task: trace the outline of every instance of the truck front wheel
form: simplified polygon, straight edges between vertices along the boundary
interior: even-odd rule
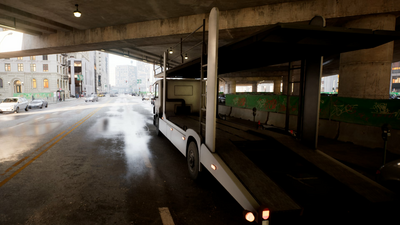
[[[199,163],[200,165],[199,155],[196,142],[195,141],[191,141],[188,146],[187,155],[187,161],[189,173],[191,178],[194,180],[198,179],[199,175]]]

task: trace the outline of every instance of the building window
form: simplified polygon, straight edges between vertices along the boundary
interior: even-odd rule
[[[48,64],[43,64],[43,72],[48,72]]]
[[[0,88],[3,88],[3,81],[0,77]]]
[[[57,89],[59,89],[59,79],[57,79]]]
[[[36,56],[30,56],[30,60],[36,60]]]
[[[17,57],[17,60],[23,60],[23,57]]]
[[[32,79],[32,88],[37,88],[37,86],[36,79]]]
[[[11,64],[9,63],[5,63],[5,71],[11,71]]]
[[[44,79],[44,80],[43,84],[44,88],[49,88],[49,83],[48,79]]]
[[[43,55],[43,60],[48,60],[48,55]]]
[[[30,65],[31,71],[31,72],[35,72],[36,70],[36,64],[32,64]]]
[[[22,63],[18,63],[18,71],[24,71],[23,64]]]

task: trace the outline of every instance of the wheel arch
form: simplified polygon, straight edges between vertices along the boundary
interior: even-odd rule
[[[187,157],[188,149],[190,142],[194,141],[196,144],[198,152],[200,164],[199,162],[199,171],[201,171],[201,164],[202,166],[201,157],[201,140],[199,135],[195,131],[191,129],[187,129],[186,131],[187,137],[186,148],[185,153],[185,157]]]

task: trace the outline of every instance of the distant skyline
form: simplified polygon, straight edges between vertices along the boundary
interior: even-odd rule
[[[110,84],[113,86],[115,86],[115,72],[116,66],[121,65],[132,65],[136,66],[136,60],[131,59],[112,54],[109,54],[109,62],[110,68],[109,72]]]

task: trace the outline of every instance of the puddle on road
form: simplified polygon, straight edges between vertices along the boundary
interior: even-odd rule
[[[22,124],[18,124],[10,128],[6,129],[1,129],[0,132],[0,136],[3,137],[8,137],[6,136],[15,137],[35,136],[39,136],[48,133],[52,132],[53,130],[61,125],[61,123],[56,122],[54,123],[42,123],[26,125]]]
[[[11,128],[5,129],[0,129],[0,163],[6,161],[16,160],[20,154],[22,154],[33,149],[33,145],[34,146],[38,145],[42,140],[40,136],[42,135],[51,133],[55,128],[59,127],[61,123],[43,123],[39,124],[33,124],[25,125],[23,124],[17,125]]]
[[[22,154],[28,151],[32,150],[32,146],[36,146],[35,145],[38,141],[38,139],[33,137],[24,137],[23,139],[19,137],[11,136],[13,135],[7,136],[3,136],[3,134],[0,138],[1,147],[0,154],[0,163],[7,161],[13,161],[18,159],[20,154]]]
[[[127,165],[127,177],[131,177],[133,175],[142,175],[148,173],[150,168],[152,168],[151,159],[151,154],[148,147],[148,143],[150,139],[149,130],[147,123],[149,122],[148,118],[133,110],[133,106],[138,103],[125,103],[126,99],[118,99],[125,104],[119,104],[118,107],[110,107],[106,114],[107,116],[98,120],[92,129],[97,136],[95,138],[103,138],[122,139],[122,149],[121,156],[125,158]],[[104,146],[108,149],[105,150],[114,154],[118,154],[116,146]],[[102,135],[99,137],[98,134]]]

